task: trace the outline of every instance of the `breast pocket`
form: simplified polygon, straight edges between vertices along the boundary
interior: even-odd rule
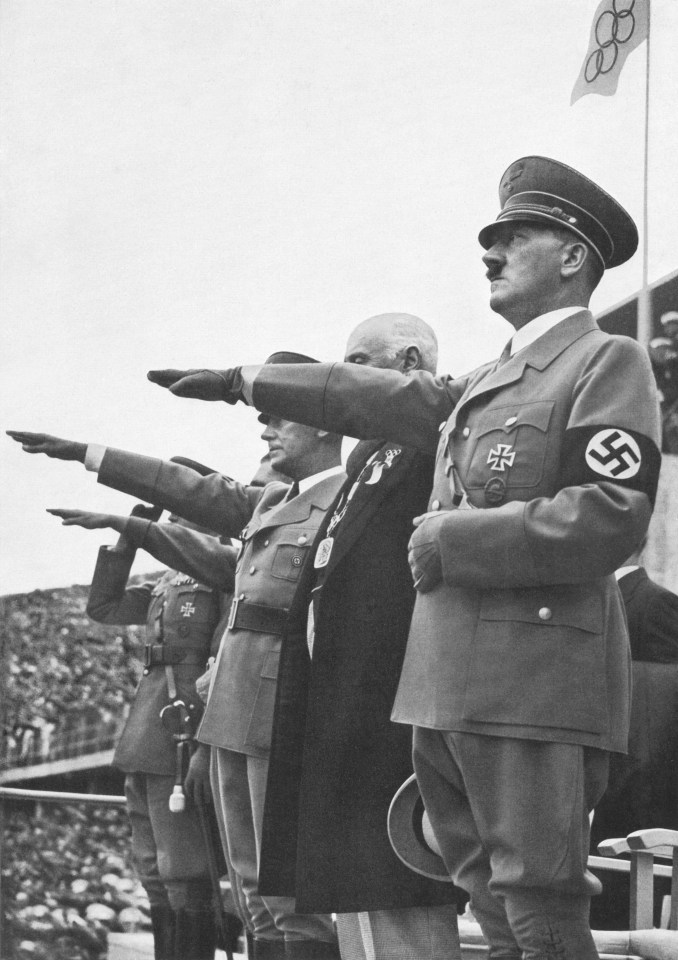
[[[213,620],[218,612],[218,604],[213,589],[198,583],[174,588],[171,597],[167,598],[166,604],[165,619],[187,624],[204,624]]]
[[[529,488],[537,486],[541,481],[543,476],[549,425],[554,405],[553,400],[534,403],[490,408],[486,409],[471,428],[475,443],[469,458],[465,484],[468,489],[481,489],[494,477],[502,478],[507,488]]]
[[[298,531],[291,535],[281,537],[280,541],[276,544],[271,567],[271,575],[276,578],[294,581],[298,579],[306,563],[312,543],[314,532],[310,531]]]

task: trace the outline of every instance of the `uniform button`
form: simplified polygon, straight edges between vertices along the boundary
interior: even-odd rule
[[[431,506],[431,510],[435,511],[439,510],[441,505],[439,500],[437,499],[436,499],[432,501]]]
[[[550,620],[552,617],[552,610],[547,607],[543,607],[539,609],[538,615],[541,620],[546,621]]]
[[[298,537],[298,544],[301,545],[305,544],[308,542],[308,538],[304,535],[302,535]]]
[[[143,673],[143,675],[148,675],[150,671],[148,668],[144,668]]]
[[[505,422],[505,426],[510,426],[516,423],[518,418],[515,416],[513,416],[508,418]]]
[[[249,569],[250,576],[251,575],[253,575],[256,571],[256,570],[255,566],[251,566]]]
[[[467,425],[463,430],[462,433],[463,437],[467,439],[470,434],[470,429]]]
[[[269,540],[265,540],[264,542],[264,546],[268,546],[270,541]]]

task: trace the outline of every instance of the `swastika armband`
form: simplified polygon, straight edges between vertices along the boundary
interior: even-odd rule
[[[650,438],[633,430],[609,425],[570,428],[565,435],[562,460],[563,470],[563,487],[591,483],[610,482],[646,493],[653,505],[656,494],[661,457],[659,450]]]

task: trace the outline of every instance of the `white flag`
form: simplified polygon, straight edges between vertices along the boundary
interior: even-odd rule
[[[591,93],[609,96],[616,92],[619,75],[629,53],[647,39],[649,27],[649,0],[602,0],[595,12],[587,52],[579,75],[572,91],[571,104],[584,95]]]

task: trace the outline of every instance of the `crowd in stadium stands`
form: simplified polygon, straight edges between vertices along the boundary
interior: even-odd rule
[[[136,685],[139,661],[128,655],[131,648],[142,641],[138,627],[108,627],[94,623],[85,613],[88,589],[83,586],[4,597],[0,601],[2,608],[1,642],[6,666],[2,682],[2,711],[3,737],[0,752],[0,769],[46,762],[112,748]]]

